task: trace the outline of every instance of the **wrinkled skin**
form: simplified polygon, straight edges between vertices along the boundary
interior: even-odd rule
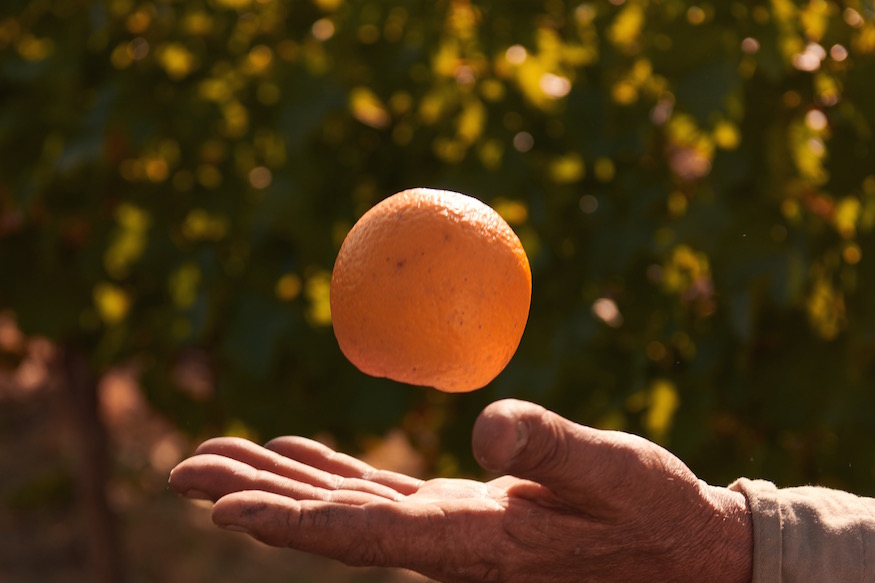
[[[473,454],[485,469],[505,475],[489,482],[455,479],[422,480],[378,469],[299,436],[278,438],[261,447],[240,438],[218,438],[202,443],[194,456],[180,463],[171,473],[170,486],[182,495],[214,500],[213,521],[221,527],[247,532],[265,544],[302,550],[337,559],[349,565],[404,567],[444,582],[568,582],[707,581],[735,583],[751,581],[752,531],[749,510],[742,494],[702,483],[680,460],[661,447],[633,435],[598,430],[578,425],[529,402],[506,400],[489,405],[476,421],[473,433]]]

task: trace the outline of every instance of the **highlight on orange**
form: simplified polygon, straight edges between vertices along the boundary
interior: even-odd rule
[[[335,336],[344,355],[363,373],[409,384],[432,387],[447,392],[467,392],[484,387],[505,368],[519,345],[529,313],[532,285],[530,266],[519,238],[495,210],[475,198],[455,192],[414,187],[386,198],[363,215],[346,236],[335,263],[330,286],[330,306]]]

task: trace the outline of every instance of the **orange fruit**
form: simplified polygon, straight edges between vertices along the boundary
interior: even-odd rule
[[[433,387],[446,392],[465,392],[484,387],[503,370],[519,346],[530,308],[532,280],[528,259],[518,237],[495,210],[474,198],[454,192],[417,188],[391,195],[364,214],[345,237],[334,266],[330,288],[330,304],[333,328],[342,353],[365,374],[388,378],[408,384]]]

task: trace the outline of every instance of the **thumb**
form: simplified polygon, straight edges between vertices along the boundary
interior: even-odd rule
[[[622,433],[598,430],[577,424],[532,403],[509,399],[493,403],[486,407],[475,423],[472,438],[474,456],[483,468],[498,473],[505,473],[536,482],[547,487],[567,502],[580,507],[601,504],[614,505],[618,492],[626,480],[633,477],[636,467],[641,467],[643,461],[638,454],[642,445],[634,436]]]

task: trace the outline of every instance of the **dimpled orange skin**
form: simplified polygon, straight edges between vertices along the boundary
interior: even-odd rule
[[[359,219],[343,242],[334,267],[330,289],[331,314],[335,335],[342,352],[363,373],[414,385],[429,386],[447,392],[466,392],[484,387],[505,368],[519,345],[529,313],[532,285],[529,262],[520,241],[509,225],[490,207],[471,197],[454,192],[417,188],[400,192],[378,203]]]

